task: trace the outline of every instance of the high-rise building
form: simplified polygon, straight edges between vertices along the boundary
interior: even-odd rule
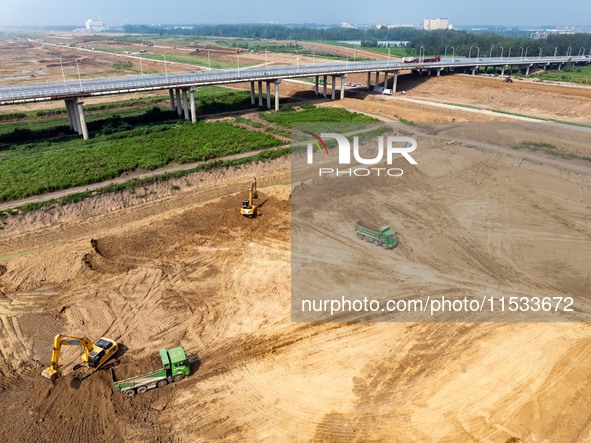
[[[451,27],[449,24],[449,19],[447,18],[438,18],[434,19],[424,19],[423,26],[423,30],[427,30],[450,29]]]

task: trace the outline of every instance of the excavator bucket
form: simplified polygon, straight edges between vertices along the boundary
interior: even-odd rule
[[[55,382],[55,381],[58,377],[58,371],[51,366],[42,371],[42,377],[46,379],[51,382]]]

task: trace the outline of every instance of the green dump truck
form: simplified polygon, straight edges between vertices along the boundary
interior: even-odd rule
[[[389,228],[391,226],[373,227],[360,221],[355,226],[355,230],[359,239],[376,245],[381,246],[385,249],[392,249],[396,247],[399,241],[397,232]]]
[[[122,372],[122,369],[117,367],[111,369],[114,391],[130,397],[156,387],[160,388],[165,386],[169,383],[179,381],[190,373],[190,365],[183,347],[178,347],[167,350],[163,348],[159,351],[162,368],[146,374],[119,380],[117,376],[117,371]]]

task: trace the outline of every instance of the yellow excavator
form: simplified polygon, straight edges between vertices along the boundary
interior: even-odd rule
[[[245,216],[252,218],[256,217],[257,213],[258,206],[253,203],[253,199],[257,199],[258,197],[257,185],[256,176],[252,182],[248,198],[244,200],[240,209],[240,213]]]
[[[86,337],[75,337],[58,334],[54,338],[52,357],[50,366],[43,371],[41,376],[52,382],[56,380],[59,374],[58,367],[61,348],[64,345],[80,345],[83,349],[83,354],[81,357],[82,362],[86,364],[89,368],[98,369],[117,352],[119,348],[117,343],[113,340],[103,337],[98,340],[94,343]]]

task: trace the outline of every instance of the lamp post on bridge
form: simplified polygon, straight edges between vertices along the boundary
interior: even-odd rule
[[[81,90],[82,92],[81,76],[79,68],[78,60],[75,60],[79,81],[80,92]]]
[[[425,52],[425,46],[423,45],[420,46],[419,57],[419,62],[423,63],[421,62],[424,60]],[[422,52],[422,56],[421,58],[421,54]]]
[[[557,55],[557,53],[558,47],[555,47],[554,56],[555,59]]]
[[[296,54],[296,70],[299,71],[299,51],[297,50],[295,50]]]
[[[239,54],[239,49],[236,50],[237,66],[238,73],[240,76],[240,71]]]
[[[142,77],[144,75],[143,71],[143,67],[141,53],[139,54],[140,66],[141,73]]]
[[[207,49],[208,59],[208,67],[211,71],[211,66],[210,51],[211,50]]]
[[[476,47],[477,51],[477,57],[476,55],[477,61],[479,61],[479,53],[480,49],[477,45]]]
[[[504,49],[503,47],[500,47],[501,51],[500,59],[502,62],[503,57]]]
[[[528,59],[527,58],[527,52],[529,48],[529,46],[525,48],[525,53],[524,58]]]
[[[584,57],[585,49],[584,47],[581,47],[579,51],[578,57],[579,56],[583,55]]]
[[[572,53],[572,47],[568,47],[567,50],[566,57],[569,57]]]
[[[64,70],[62,61],[62,57],[59,57],[61,70],[62,74],[63,82],[65,86],[66,82]]]
[[[495,46],[494,45],[492,46],[491,47],[489,55],[489,58],[492,58],[492,53]]]
[[[538,59],[541,59],[542,51],[543,53],[543,47],[539,47],[539,52]]]
[[[165,55],[163,53],[163,56],[165,64],[165,77],[167,83],[168,81],[168,77],[167,64],[167,60]]]
[[[523,47],[520,47],[521,51],[520,59],[523,59],[523,55],[524,49]]]
[[[507,59],[508,58],[510,58],[511,52],[512,47],[509,48]]]
[[[454,63],[455,59],[455,47],[451,46],[452,50],[452,63]]]

